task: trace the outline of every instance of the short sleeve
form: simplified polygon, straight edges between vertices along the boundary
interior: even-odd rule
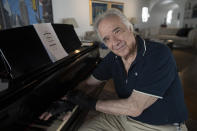
[[[104,57],[95,70],[94,70],[92,75],[97,79],[102,81],[107,80],[111,78],[112,78],[112,73],[113,61],[113,57],[112,53],[110,53],[105,57]]]
[[[135,90],[152,95],[160,97],[163,97],[164,94],[169,87],[170,87],[177,76],[177,72],[176,63],[172,55],[170,49],[169,51],[168,47],[162,47],[162,49],[160,49],[154,53],[149,56],[147,56],[148,58],[146,59],[142,73],[139,77],[137,83],[136,89]]]

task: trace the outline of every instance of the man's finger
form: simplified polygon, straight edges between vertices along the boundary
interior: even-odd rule
[[[52,115],[53,114],[49,113],[45,116],[44,120],[48,120]]]
[[[42,113],[42,114],[39,118],[40,120],[41,118],[41,120],[45,118],[45,117],[48,113],[49,112],[46,112]]]
[[[61,99],[63,100],[67,100],[67,96],[63,96]]]
[[[44,112],[39,118],[41,120],[48,120],[52,115],[52,114],[48,112]]]
[[[71,116],[72,115],[71,111],[67,111],[69,112],[66,112],[65,116],[63,117],[63,121],[68,120]]]

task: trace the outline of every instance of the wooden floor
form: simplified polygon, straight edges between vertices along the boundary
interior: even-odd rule
[[[189,114],[189,118],[187,122],[187,123],[189,130],[190,131],[197,131],[197,50],[195,50],[192,48],[188,48],[176,49],[176,48],[172,50],[172,52],[173,54],[177,63],[178,68],[179,72],[179,75],[181,79],[184,91],[184,95],[186,104],[188,109]]]

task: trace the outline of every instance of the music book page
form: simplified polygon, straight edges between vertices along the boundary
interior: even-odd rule
[[[45,48],[49,56],[53,63],[54,62],[55,62],[67,56],[68,56],[68,54],[63,47],[60,42],[55,32],[55,31],[52,26],[51,23],[43,23],[39,24],[35,24],[33,25],[38,35],[41,40],[43,45]]]

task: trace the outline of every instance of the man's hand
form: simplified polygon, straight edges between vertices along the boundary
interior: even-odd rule
[[[70,103],[76,104],[83,108],[91,109],[95,110],[96,106],[97,99],[89,96],[84,93],[83,92],[78,90],[73,90],[75,91],[71,91],[67,93],[66,97],[67,101],[72,102]]]
[[[42,120],[47,120],[51,117],[59,114],[63,112],[65,112],[72,111],[72,110],[75,106],[75,105],[65,100],[58,100],[60,101],[56,101],[51,104],[47,111],[42,114],[39,118]]]

